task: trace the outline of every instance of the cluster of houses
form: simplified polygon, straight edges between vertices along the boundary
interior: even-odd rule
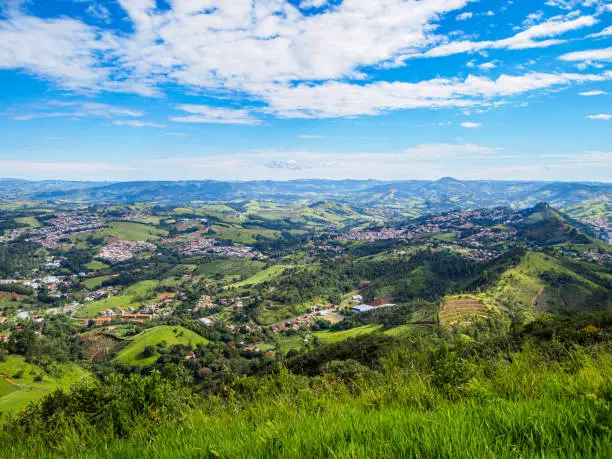
[[[608,244],[612,245],[612,219],[604,217],[592,217],[583,219],[583,221],[593,227],[595,233],[598,237],[600,239]]]
[[[80,215],[73,213],[59,214],[54,218],[47,221],[47,224],[40,227],[26,230],[12,230],[9,234],[4,236],[4,242],[8,242],[19,237],[23,234],[27,235],[27,241],[41,244],[43,247],[50,248],[56,246],[61,239],[78,234],[99,230],[104,227],[104,223],[98,216],[91,214]]]
[[[212,255],[239,258],[249,258],[262,257],[261,253],[248,246],[238,245],[228,246],[218,245],[216,240],[208,238],[198,238],[198,239],[190,241],[177,249],[177,252],[185,256],[204,255]]]
[[[272,326],[272,330],[274,334],[282,333],[286,333],[290,331],[296,331],[301,329],[302,327],[311,325],[318,319],[328,320],[333,323],[338,322],[343,319],[342,316],[330,313],[336,306],[332,304],[325,305],[317,304],[307,313],[284,322]]]
[[[119,241],[105,246],[101,249],[98,255],[98,258],[114,263],[122,262],[130,259],[140,252],[149,251],[153,252],[157,250],[157,246],[148,242],[140,241]]]
[[[399,239],[404,239],[408,237],[404,229],[387,228],[383,228],[375,231],[361,230],[357,230],[351,231],[346,235],[346,239],[350,240],[371,242],[380,240]]]

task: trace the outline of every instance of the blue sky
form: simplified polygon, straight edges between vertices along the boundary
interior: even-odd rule
[[[162,179],[286,179],[314,178],[436,179],[447,175],[465,179],[496,179],[610,181],[612,166],[612,4],[611,0],[5,0],[0,1],[0,176],[39,179],[131,180]]]

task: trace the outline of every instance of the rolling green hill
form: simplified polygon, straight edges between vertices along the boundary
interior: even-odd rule
[[[208,340],[192,331],[180,326],[159,326],[146,330],[130,339],[131,342],[118,353],[117,358],[118,361],[129,365],[137,365],[146,366],[155,362],[159,356],[157,352],[153,355],[148,357],[143,354],[147,346],[156,346],[164,341],[167,347],[177,344],[182,344],[195,346],[198,344],[207,344]]]

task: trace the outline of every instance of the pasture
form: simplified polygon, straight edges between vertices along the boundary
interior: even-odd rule
[[[190,330],[180,326],[159,326],[147,330],[135,336],[129,340],[129,344],[118,353],[117,360],[123,364],[147,366],[155,362],[160,355],[156,352],[153,356],[147,357],[144,354],[145,348],[150,345],[155,346],[164,341],[167,347],[177,344],[191,345],[195,347],[198,343],[207,344],[209,341],[196,333]]]

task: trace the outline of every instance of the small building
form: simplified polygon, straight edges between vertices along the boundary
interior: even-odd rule
[[[375,307],[367,305],[368,304],[362,304],[352,308],[353,311],[360,313],[369,311],[375,309]]]

